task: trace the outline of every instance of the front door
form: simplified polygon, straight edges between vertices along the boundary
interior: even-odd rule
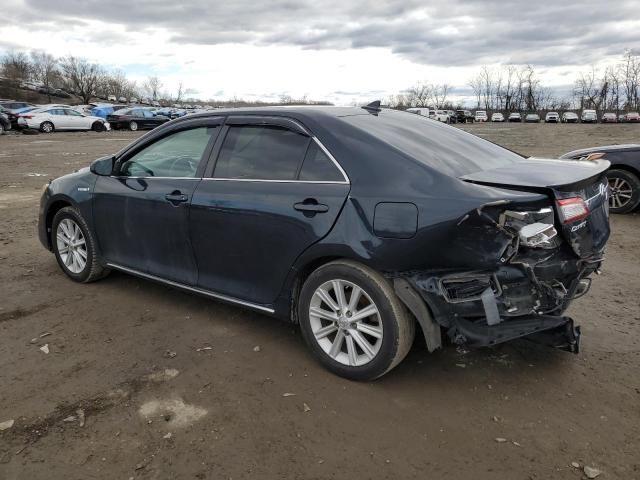
[[[94,218],[101,251],[107,262],[184,284],[194,285],[197,277],[197,270],[190,243],[188,227],[189,206],[193,193],[201,179],[205,160],[219,130],[218,125],[209,125],[173,132],[117,159],[115,176],[99,177],[94,190]]]
[[[303,132],[280,125],[269,125],[273,120],[256,118],[235,121],[229,117],[213,173],[199,184],[193,196],[190,217],[191,238],[199,271],[198,283],[199,287],[251,302],[266,305],[274,302],[294,261],[305,249],[325,236],[331,229],[344,203],[350,188],[346,177],[317,141]]]

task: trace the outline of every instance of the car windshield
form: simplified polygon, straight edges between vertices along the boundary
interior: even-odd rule
[[[341,117],[343,121],[366,132],[419,161],[441,172],[455,176],[461,176],[485,170],[506,166],[522,160],[522,156],[490,142],[451,126],[447,126],[420,116],[384,109],[378,116],[367,114]]]

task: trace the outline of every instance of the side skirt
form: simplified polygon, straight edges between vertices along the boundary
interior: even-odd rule
[[[275,310],[274,309],[242,300],[222,294],[199,288],[186,285],[159,277],[122,266],[115,264],[107,263],[107,267],[143,278],[151,280],[180,289],[206,296],[214,299],[233,304],[238,305],[270,314],[274,314]]]

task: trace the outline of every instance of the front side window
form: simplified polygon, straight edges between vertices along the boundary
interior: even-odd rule
[[[120,167],[121,176],[140,177],[195,177],[206,148],[212,136],[216,134],[218,127],[199,127],[174,133],[157,141],[126,160]]]
[[[214,171],[214,178],[270,180],[295,180],[298,172],[299,167],[304,158],[311,139],[307,137],[281,127],[271,126],[259,126],[248,125],[244,126],[230,126],[221,149]]]

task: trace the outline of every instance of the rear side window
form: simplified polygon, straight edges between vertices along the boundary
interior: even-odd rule
[[[295,180],[301,163],[304,158],[311,139],[307,137],[280,127],[247,125],[249,126],[230,126],[221,149],[214,171],[214,178],[270,180]]]
[[[331,160],[319,146],[316,142],[311,142],[306,155],[299,177],[300,180],[309,181],[314,181],[337,182],[345,180],[342,174]]]

